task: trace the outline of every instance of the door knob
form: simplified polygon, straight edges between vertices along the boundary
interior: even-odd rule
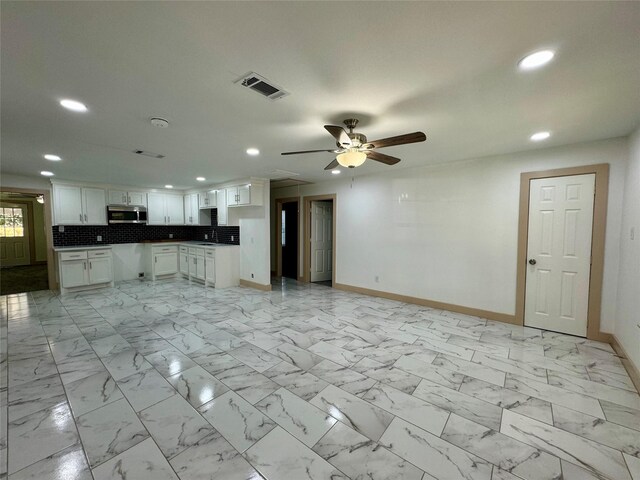
[[[536,263],[537,263],[535,259],[531,259],[527,262],[531,265],[536,265]]]

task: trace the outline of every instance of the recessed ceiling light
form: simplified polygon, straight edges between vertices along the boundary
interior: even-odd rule
[[[86,112],[89,110],[88,109],[85,104],[81,103],[81,102],[69,99],[64,99],[60,101],[60,105],[67,109],[71,110],[75,112]]]
[[[206,180],[206,178],[204,177],[196,177],[196,180],[200,182],[202,182]]]
[[[337,174],[339,174],[342,172],[339,170],[335,169],[330,172],[335,175]]]
[[[174,188],[173,185],[168,184],[164,186],[166,189],[170,189]]]
[[[538,132],[532,135],[531,134],[530,140],[535,141],[541,141],[549,138],[551,134],[547,131],[541,131],[543,132]]]
[[[60,161],[61,159],[61,157],[57,155],[50,154],[46,154],[45,153],[44,158],[51,161]]]
[[[49,176],[54,176],[54,173],[53,173],[49,171],[41,171],[40,173],[41,175],[51,177]]]
[[[546,64],[552,60],[555,54],[552,50],[542,50],[528,55],[521,60],[518,65],[521,69],[526,70],[530,70],[538,68]]]
[[[246,151],[247,154],[253,156],[259,155],[260,151],[256,148],[248,148]]]

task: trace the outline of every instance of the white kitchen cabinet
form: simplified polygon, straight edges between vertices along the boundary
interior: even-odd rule
[[[184,225],[184,205],[182,195],[155,193],[148,193],[147,225]]]
[[[190,194],[184,195],[184,212],[185,224],[190,225],[198,225],[201,223],[199,222],[200,210],[199,201],[200,195],[196,193],[194,194]]]
[[[263,183],[257,181],[251,183],[227,187],[226,190],[226,196],[227,206],[231,207],[238,206],[258,206],[263,205]]]
[[[141,192],[136,192],[120,190],[109,190],[108,197],[109,205],[118,205],[141,206],[147,206],[146,195],[148,194]]]
[[[208,284],[215,284],[215,250],[207,250],[204,257],[205,263],[205,279]]]
[[[111,282],[113,278],[112,260],[110,255],[109,257],[89,258],[89,284],[97,284]]]
[[[217,207],[217,190],[211,190],[200,193],[199,208],[204,209],[209,209]]]
[[[179,269],[181,274],[188,276],[189,274],[189,259],[188,248],[180,245],[179,260]]]
[[[159,276],[173,274],[177,273],[177,253],[158,253],[154,254],[154,270],[155,276]]]
[[[64,185],[59,185],[53,184],[54,225],[83,225],[82,198],[82,188],[78,186]]]
[[[164,194],[154,193],[149,193],[148,196],[147,223],[150,225],[166,225],[166,218],[165,203]]]
[[[83,212],[84,224],[89,225],[107,225],[106,204],[106,195],[104,189],[94,188],[82,188],[83,198]]]
[[[221,189],[216,192],[217,200],[216,199],[217,208],[217,225],[227,225],[228,219],[228,212],[226,200],[226,189]]]
[[[107,225],[106,204],[106,193],[104,189],[91,187],[84,187],[73,185],[53,184],[53,203],[54,225]]]
[[[93,287],[97,285],[111,284],[113,287],[113,271],[111,250],[107,248],[102,248],[98,249],[60,249],[58,252],[58,261],[60,285],[61,293],[65,293],[72,289],[75,291]]]
[[[204,249],[202,248],[197,248],[189,247],[189,277],[201,280],[205,280],[205,272]]]
[[[185,225],[184,210],[183,199],[181,195],[166,194],[165,196],[167,219],[167,225]]]
[[[177,244],[170,245],[158,244],[147,244],[145,251],[145,276],[150,277],[154,282],[158,276],[174,275],[178,273],[179,269],[179,261],[178,259],[179,253]]]
[[[60,272],[61,288],[72,288],[89,284],[88,278],[87,259],[82,260],[72,260],[60,262]]]

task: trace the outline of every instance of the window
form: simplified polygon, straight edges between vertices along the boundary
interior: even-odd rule
[[[286,213],[283,209],[282,213],[281,224],[281,244],[283,247],[286,246]]]
[[[24,237],[24,233],[23,212],[21,208],[15,208],[10,207],[6,208],[0,208],[0,237]]]

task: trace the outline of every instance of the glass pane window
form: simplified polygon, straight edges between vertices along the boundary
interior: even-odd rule
[[[22,209],[20,208],[5,207],[0,209],[0,237],[24,237],[24,222]]]

